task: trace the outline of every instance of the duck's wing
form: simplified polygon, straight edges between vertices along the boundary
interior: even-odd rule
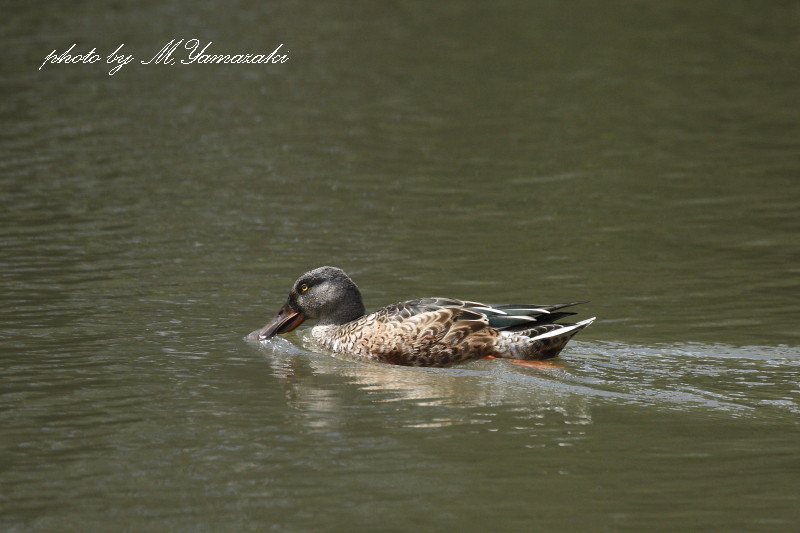
[[[445,309],[449,311],[450,320],[480,320],[482,316],[488,322],[488,326],[498,330],[514,331],[530,329],[542,325],[555,323],[558,319],[577,314],[558,310],[588,302],[582,301],[545,305],[522,304],[518,305],[491,305],[478,302],[438,297],[431,297],[402,302],[382,308],[379,312],[387,320],[401,320],[408,319],[417,315]]]
[[[535,305],[531,304],[513,305],[502,305],[494,306],[467,302],[467,309],[484,314],[487,318],[490,326],[501,331],[521,331],[549,324],[553,324],[559,319],[576,314],[572,312],[558,311],[564,308],[584,303],[587,301],[572,302],[549,305]]]
[[[482,305],[455,299],[436,297],[428,297],[396,303],[388,306],[376,312],[384,317],[388,320],[401,320],[410,318],[420,314],[446,309],[457,310],[469,310],[470,305]]]

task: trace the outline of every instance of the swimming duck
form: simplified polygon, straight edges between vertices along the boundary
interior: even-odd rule
[[[554,322],[559,319],[576,313],[559,311],[564,308],[586,302],[575,302],[552,305],[508,305],[492,306],[476,302],[445,298],[424,298],[397,303],[367,314],[358,288],[349,276],[339,268],[324,266],[305,273],[295,282],[285,303],[267,325],[247,335],[248,339],[265,341],[276,335],[294,330],[306,319],[319,320],[310,332],[314,340],[334,352],[350,354],[360,359],[409,366],[442,366],[472,359],[495,357],[522,360],[539,360],[555,357],[576,333],[593,322],[595,317],[567,325]]]

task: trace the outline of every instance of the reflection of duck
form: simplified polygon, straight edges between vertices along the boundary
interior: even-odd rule
[[[451,368],[410,368],[384,364],[360,364],[346,358],[321,356],[318,343],[311,338],[309,329],[291,342],[278,337],[260,347],[257,352],[270,355],[259,362],[276,381],[268,388],[273,392],[281,389],[285,395],[287,420],[312,433],[342,432],[354,428],[440,427],[458,425],[482,425],[489,431],[530,434],[532,446],[542,446],[553,441],[574,440],[578,426],[592,423],[591,404],[608,395],[604,391],[585,386],[572,379],[572,362],[558,370],[548,367],[527,368],[501,360],[476,360]],[[262,374],[256,373],[259,378],[257,388],[263,388]],[[357,417],[351,416],[353,407],[362,411]],[[564,427],[565,431],[550,431],[555,426]]]
[[[366,316],[358,286],[341,270],[327,265],[306,273],[295,282],[284,305],[266,326],[251,333],[248,338],[264,341],[275,335],[293,330],[307,318],[318,319],[319,323],[312,328],[312,336],[316,341],[335,352],[343,352],[362,359],[411,366],[437,366],[490,356],[514,359],[534,360],[555,357],[576,333],[590,324],[594,318],[571,324],[557,324],[556,320],[575,313],[557,311],[584,301],[545,306],[529,305],[507,305],[494,307],[480,303],[443,298],[425,298],[392,304]]]

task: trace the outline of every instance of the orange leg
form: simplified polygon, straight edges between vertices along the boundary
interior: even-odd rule
[[[565,366],[559,362],[555,362],[547,360],[529,360],[509,359],[510,363],[520,366],[542,370],[553,370],[566,368]],[[483,358],[486,359],[496,359],[498,356],[488,355]]]
[[[519,366],[531,368],[539,370],[553,370],[564,369],[566,366],[558,362],[553,362],[545,360],[519,360],[515,359],[511,360],[512,364],[518,365]]]

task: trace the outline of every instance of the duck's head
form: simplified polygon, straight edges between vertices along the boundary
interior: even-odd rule
[[[344,324],[364,315],[365,310],[359,289],[346,273],[339,268],[323,266],[303,274],[294,284],[286,302],[272,319],[262,328],[251,333],[248,337],[260,340],[265,340],[275,335],[291,331],[300,325],[305,319],[318,319],[321,325]]]

